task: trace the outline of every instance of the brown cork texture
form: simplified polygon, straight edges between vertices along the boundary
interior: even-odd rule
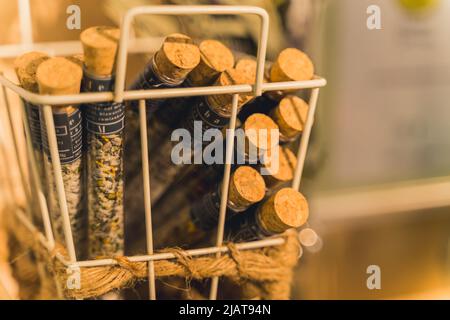
[[[270,232],[275,233],[281,233],[290,228],[297,228],[304,224],[307,221],[309,213],[308,203],[301,193],[291,188],[282,188],[274,194],[259,207],[258,211],[259,219],[263,227]]]
[[[235,69],[239,72],[241,72],[245,78],[245,83],[248,84],[254,85],[256,80],[257,63],[255,59],[253,58],[241,58],[236,64]],[[243,104],[247,103],[248,102],[254,98],[254,96],[250,93],[246,94],[241,94],[243,100]],[[266,82],[264,78],[262,82]]]
[[[222,115],[227,116],[231,116],[232,106],[232,94],[221,94],[219,95],[211,95],[207,97],[207,101],[209,102],[210,106],[214,108],[215,111]],[[244,75],[242,71],[231,68],[221,73],[219,77],[214,84],[216,86],[223,86],[243,84],[248,84],[248,81]],[[244,95],[240,94],[238,101],[238,108],[241,108],[242,106],[247,100]]]
[[[84,57],[84,64],[88,73],[99,76],[108,76],[113,74],[117,49],[120,36],[120,30],[117,28],[105,26],[96,26],[86,29],[81,33],[80,38],[83,47]]]
[[[30,52],[26,53],[15,59],[14,64],[15,71],[21,85],[25,89],[34,93],[38,93],[39,91],[38,85],[36,77],[36,73],[38,66],[49,58],[47,54],[40,52]]]
[[[75,54],[75,55],[64,57],[68,60],[76,64],[82,68],[84,64],[84,55],[82,54]]]
[[[291,139],[295,137],[303,131],[305,125],[309,107],[307,103],[302,99],[296,96],[290,95],[285,97],[281,100],[279,104],[271,113],[272,119],[276,122],[279,127],[281,135],[287,139]]]
[[[256,79],[256,75],[257,63],[255,59],[249,58],[242,58],[235,64],[235,69],[241,72],[247,79],[248,83],[254,84]]]
[[[249,206],[262,200],[265,194],[265,183],[263,178],[258,171],[248,166],[241,166],[234,171],[232,176],[230,180],[230,184],[228,196],[228,200],[232,202],[235,206],[244,208]]]
[[[278,141],[272,139],[272,130],[277,130],[279,129],[276,123],[268,116],[264,114],[258,113],[254,113],[247,118],[244,123],[243,126],[246,141],[245,146],[247,154],[251,150],[250,145],[252,148],[256,148],[257,153],[263,152],[274,147],[278,144]]]
[[[189,73],[188,77],[191,86],[205,86],[214,82],[221,72],[222,72],[233,67],[234,63],[234,57],[232,52],[222,43],[220,41],[207,39],[201,42],[199,46],[201,60],[198,65]]]
[[[155,56],[155,63],[158,69],[159,73],[170,79],[177,80],[186,78],[190,71],[198,65],[200,61],[200,52],[198,47],[193,43],[191,38],[182,34],[175,33],[166,37],[162,46]]]
[[[298,81],[309,80],[313,78],[314,74],[314,67],[312,62],[308,56],[300,50],[293,48],[286,48],[279,54],[276,60],[272,66],[270,74],[270,80],[273,82],[294,81]]]
[[[278,146],[278,152],[277,157],[273,157],[278,159],[278,166],[272,166],[272,161],[276,161],[276,159],[272,159],[272,149],[269,149],[266,154],[267,158],[265,159],[264,168],[271,174],[263,176],[267,186],[267,188],[271,189],[275,188],[281,184],[292,180],[294,175],[295,168],[297,164],[297,160],[295,155],[289,148],[285,147]],[[273,170],[277,170],[273,172]]]
[[[75,94],[80,92],[80,88],[82,76],[82,69],[76,64],[65,58],[59,57],[51,58],[40,64],[37,70],[36,75],[39,86],[39,92],[42,94],[56,95]]]

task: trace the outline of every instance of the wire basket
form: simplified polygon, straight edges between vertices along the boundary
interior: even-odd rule
[[[267,12],[262,8],[246,6],[226,6],[207,5],[203,6],[143,6],[133,8],[127,11],[122,21],[121,34],[116,63],[116,76],[114,92],[84,93],[73,95],[49,96],[32,93],[23,89],[9,80],[0,73],[0,82],[11,128],[12,129],[11,105],[6,91],[6,87],[18,95],[24,100],[42,108],[57,191],[58,201],[63,223],[63,228],[68,258],[57,253],[56,257],[68,270],[83,267],[95,267],[113,265],[118,263],[116,259],[77,260],[66,199],[54,123],[51,106],[60,105],[106,102],[112,101],[119,102],[134,100],[139,100],[139,114],[145,213],[147,255],[126,257],[133,262],[146,262],[148,266],[149,293],[150,299],[156,299],[154,261],[164,259],[173,259],[177,257],[172,253],[153,253],[152,214],[150,195],[151,190],[149,172],[148,140],[147,134],[146,99],[186,97],[223,94],[233,95],[232,110],[229,127],[230,136],[234,136],[238,106],[238,94],[249,93],[259,96],[266,91],[311,89],[307,118],[297,152],[297,160],[292,186],[295,190],[299,189],[320,88],[326,86],[326,80],[317,76],[308,81],[300,81],[269,83],[263,83],[264,66],[268,36],[269,18]],[[258,43],[256,81],[254,85],[209,86],[203,87],[140,90],[124,90],[131,23],[136,16],[145,14],[162,15],[240,15],[245,14],[256,15],[260,20],[260,27]],[[213,254],[219,256],[230,249],[223,243],[227,199],[230,177],[232,152],[234,145],[234,139],[226,139],[226,158],[221,189],[220,213],[215,246],[191,250],[186,250],[186,254],[193,257]],[[33,183],[30,188],[26,188],[26,200],[31,204],[32,194],[37,196],[38,203],[42,216],[44,231],[38,238],[41,243],[49,252],[53,252],[55,244],[47,202],[40,183]],[[39,180],[36,160],[33,153],[30,129],[24,112],[22,112],[30,167],[31,178],[35,181]],[[270,238],[237,244],[237,249],[246,250],[280,245],[284,243],[284,238],[275,236]],[[212,277],[209,299],[217,299],[218,277]],[[36,230],[31,221],[26,215],[18,213],[18,217],[29,230]],[[21,178],[24,186],[28,186],[26,171],[21,167]],[[18,146],[17,139],[13,140],[18,158]],[[134,52],[146,52],[141,48]]]

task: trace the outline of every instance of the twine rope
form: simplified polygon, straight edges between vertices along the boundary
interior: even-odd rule
[[[283,235],[285,243],[277,247],[249,250],[238,250],[234,243],[227,243],[229,251],[218,258],[214,255],[197,257],[192,257],[180,248],[169,248],[162,251],[173,253],[176,258],[172,259],[154,261],[155,278],[178,277],[185,278],[188,282],[192,279],[200,280],[217,276],[230,278],[231,280],[243,283],[248,282],[255,283],[260,291],[259,296],[263,299],[288,299],[290,294],[290,285],[292,277],[292,270],[297,262],[299,246],[297,234],[293,229]],[[38,257],[46,262],[55,274],[67,298],[83,299],[97,297],[115,290],[131,287],[138,281],[146,279],[148,274],[147,262],[133,262],[123,256],[114,256],[117,265],[92,267],[80,267],[79,272],[80,289],[69,289],[67,285],[69,277],[66,266],[56,259],[56,252],[66,256],[65,249],[60,245],[55,246],[54,250],[50,252],[37,241],[37,234],[33,234],[18,221],[10,225],[9,232],[24,246],[31,247]]]

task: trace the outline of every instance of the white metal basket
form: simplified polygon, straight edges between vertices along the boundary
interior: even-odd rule
[[[47,131],[50,154],[56,182],[58,201],[63,221],[65,241],[67,245],[68,259],[57,253],[56,257],[68,268],[103,266],[118,264],[115,259],[105,259],[78,261],[74,244],[66,200],[51,105],[79,104],[111,101],[120,102],[127,100],[139,100],[140,135],[141,140],[142,171],[144,190],[145,218],[147,255],[127,257],[132,262],[147,262],[150,299],[156,299],[154,261],[164,259],[175,259],[173,253],[153,253],[152,216],[150,198],[149,158],[148,153],[147,123],[145,99],[184,97],[224,94],[233,94],[232,107],[232,115],[230,119],[230,136],[234,136],[238,104],[238,93],[253,93],[256,97],[267,91],[311,89],[308,115],[297,153],[298,160],[292,185],[294,189],[299,190],[310,135],[320,88],[326,85],[326,80],[317,76],[308,81],[279,82],[275,83],[263,83],[263,78],[269,23],[268,13],[262,8],[246,6],[224,6],[208,5],[206,6],[146,6],[131,8],[122,19],[120,44],[117,58],[115,88],[115,92],[82,93],[73,95],[50,96],[31,93],[10,81],[0,72],[0,83],[11,129],[13,125],[10,102],[6,93],[6,87],[19,95],[22,99],[41,107]],[[259,16],[261,24],[258,43],[256,81],[254,85],[242,85],[140,90],[124,90],[130,28],[134,17],[142,14],[175,15],[196,15],[200,14],[219,15],[234,15],[249,14]],[[197,256],[214,254],[218,256],[229,250],[223,244],[224,226],[234,138],[226,141],[226,159],[221,190],[220,214],[217,231],[216,246],[185,251],[189,256]],[[44,226],[44,234],[39,234],[39,240],[49,251],[53,251],[55,244],[47,203],[40,183],[34,183],[35,190],[26,188],[26,197],[30,205],[32,194],[37,195]],[[39,181],[36,160],[33,156],[29,125],[24,112],[22,112],[29,160],[31,169],[31,178],[35,181]],[[284,244],[284,239],[280,237],[271,238],[238,244],[237,249],[247,250]],[[18,211],[19,218],[29,230],[37,230],[28,217]],[[210,299],[217,299],[218,278],[214,277],[211,284]],[[26,172],[21,167],[21,177],[26,187]],[[17,157],[19,157],[17,139],[14,139]],[[146,52],[141,48],[133,52]]]

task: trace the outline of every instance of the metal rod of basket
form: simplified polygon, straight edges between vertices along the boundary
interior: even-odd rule
[[[1,88],[6,111],[7,115],[9,128],[13,142],[14,149],[14,153],[20,173],[20,178],[23,188],[26,200],[28,204],[32,204],[31,190],[28,188],[29,186],[26,181],[26,172],[20,157],[19,150],[19,146],[15,131],[14,130],[14,122],[11,107],[7,93],[4,85],[2,85]],[[27,205],[27,214],[31,217],[32,215],[29,207]],[[4,76],[1,74],[0,72],[0,76]]]
[[[152,222],[151,199],[150,194],[151,190],[150,185],[149,157],[148,150],[147,125],[146,105],[144,100],[139,100],[140,135],[141,141],[141,149],[144,196],[145,216],[146,236],[147,254],[152,255],[153,253],[153,235]],[[149,260],[148,265],[149,296],[151,300],[156,300],[155,276],[154,269],[154,262]]]
[[[213,95],[241,93],[248,93],[253,92],[254,86],[246,84],[246,85],[219,86],[205,87],[179,88],[152,89],[144,90],[129,90],[124,92],[124,100],[156,99]],[[13,91],[25,100],[36,105],[76,105],[88,103],[108,102],[114,100],[114,92],[83,93],[72,95],[42,95],[30,92],[13,83],[0,73],[0,83]],[[263,83],[262,88],[263,92],[270,91],[310,89],[324,87],[327,83],[325,79],[317,76],[314,79],[305,81],[278,82],[276,83]]]
[[[148,272],[150,299],[156,299],[154,264],[156,260],[177,258],[171,253],[153,253],[152,222],[150,196],[149,164],[146,113],[144,99],[185,97],[224,94],[233,94],[233,111],[230,124],[230,130],[234,132],[237,113],[238,93],[252,93],[257,96],[267,91],[312,89],[307,120],[297,153],[298,161],[292,185],[295,189],[299,188],[320,87],[325,87],[326,79],[316,76],[312,80],[270,83],[263,83],[263,77],[267,43],[269,19],[266,11],[262,8],[242,6],[152,6],[136,7],[127,11],[122,23],[120,44],[116,62],[116,80],[114,92],[85,93],[73,95],[52,96],[36,94],[25,90],[7,79],[0,72],[0,83],[7,100],[5,87],[10,89],[25,100],[37,105],[43,105],[44,120],[46,124],[52,163],[56,180],[59,203],[63,220],[64,234],[69,255],[69,260],[57,253],[56,257],[68,267],[73,266],[86,267],[114,265],[118,262],[113,259],[104,259],[77,261],[64,189],[51,106],[58,105],[91,103],[112,101],[121,102],[125,100],[140,100],[140,112],[142,163],[144,186],[144,193],[146,228],[147,254],[142,256],[133,256],[128,259],[134,262],[148,262]],[[258,41],[256,85],[237,85],[218,87],[205,87],[135,90],[124,90],[130,29],[134,17],[142,14],[188,15],[195,14],[222,15],[235,14],[251,14],[256,15],[262,20]],[[230,167],[234,139],[228,139],[226,143],[226,162],[224,170],[216,246],[185,251],[188,256],[197,256],[213,254],[219,256],[229,249],[223,245],[224,225],[231,166]],[[284,240],[281,236],[261,240],[237,244],[237,248],[241,250],[254,249],[284,244]],[[39,239],[48,250],[52,250],[52,233],[45,230],[46,236]],[[212,279],[210,295],[211,299],[217,299],[218,277]],[[23,215],[20,220],[28,220]],[[145,46],[140,50],[145,53]]]
[[[44,120],[47,131],[47,135],[49,148],[53,170],[57,193],[57,196],[62,218],[64,235],[68,253],[70,261],[74,262],[77,260],[70,220],[63,178],[57,142],[56,132],[53,118],[52,107],[49,105],[44,105],[43,108]]]
[[[22,121],[25,131],[26,140],[28,157],[30,157],[29,161],[31,170],[32,180],[34,183],[33,185],[37,192],[37,198],[46,237],[51,247],[55,247],[55,241],[51,224],[51,221],[48,208],[46,199],[44,193],[42,189],[42,182],[38,172],[36,160],[34,155],[33,148],[31,140],[31,132],[28,120],[27,121],[25,110],[26,106],[23,102],[22,117]]]
[[[233,153],[234,143],[234,139],[236,123],[238,104],[239,95],[234,93],[232,101],[232,110],[229,127],[229,135],[226,136],[229,137],[226,142],[226,159],[224,169],[224,174],[221,187],[221,198],[219,212],[219,216],[217,232],[216,245],[218,247],[222,246],[223,242],[225,222],[227,207],[228,193],[231,170],[231,165]],[[217,296],[218,283],[219,277],[213,277],[211,281],[210,298],[212,300],[216,300]],[[217,251],[216,257],[220,257],[221,253]]]
[[[319,87],[312,90],[309,102],[309,107],[306,121],[304,131],[303,131],[297,153],[297,164],[294,172],[294,176],[292,184],[292,189],[299,190],[300,185],[308,146],[311,132],[314,121],[315,113],[319,92]]]
[[[254,94],[257,96],[261,95],[264,70],[264,65],[266,53],[269,25],[269,17],[267,12],[263,8],[248,6],[232,6],[210,5],[202,6],[163,5],[159,6],[142,6],[133,8],[127,11],[122,21],[121,28],[121,34],[117,59],[115,91],[115,102],[122,102],[124,98],[124,89],[127,59],[128,42],[131,24],[136,15],[150,14],[157,15],[193,15],[197,14],[218,15],[251,14],[258,16],[261,21],[260,33],[258,38],[257,67],[256,80],[254,90]]]

